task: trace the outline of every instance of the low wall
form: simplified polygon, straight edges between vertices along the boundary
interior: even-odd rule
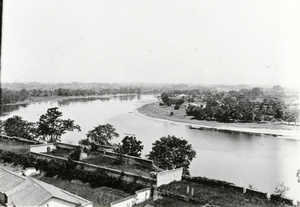
[[[151,190],[150,188],[146,188],[144,189],[140,189],[142,190],[135,191],[135,195],[129,196],[125,198],[112,202],[110,206],[113,207],[122,207],[126,206],[127,207],[131,207],[137,204],[143,203],[151,197]]]
[[[257,197],[263,199],[268,199],[268,194],[266,193],[251,189],[246,189],[245,196],[248,197]]]
[[[132,182],[136,180],[136,182],[145,185],[147,185],[155,183],[156,180],[152,178],[138,175],[133,173],[125,172],[118,170],[101,166],[91,164],[78,161],[74,161],[77,165],[78,168],[82,168],[89,171],[94,171],[98,169],[104,170],[108,175],[117,178],[119,178],[122,173],[123,175],[123,179],[128,182]],[[43,159],[49,161],[52,159],[54,159],[60,162],[64,162],[68,161],[68,159],[51,155],[31,152],[30,154],[36,158],[41,159]]]
[[[172,198],[186,202],[191,203],[203,205],[208,204],[209,202],[201,198],[189,197],[188,197],[184,195],[168,191],[159,189],[157,192],[158,192],[158,196],[163,196],[167,197]]]
[[[162,185],[168,184],[174,181],[180,181],[182,178],[183,168],[176,168],[178,169],[168,170],[161,172],[157,173],[156,177],[157,183],[157,187],[161,186]]]
[[[183,179],[193,182],[199,183],[215,187],[220,187],[224,188],[228,190],[231,190],[245,194],[245,196],[249,198],[252,197],[257,197],[263,199],[269,199],[273,202],[282,202],[288,205],[293,205],[293,203],[294,203],[292,199],[284,198],[278,195],[275,195],[273,194],[269,197],[268,193],[264,192],[262,192],[252,189],[242,187],[234,185],[234,184],[223,181],[213,179],[209,179],[204,177],[199,177],[183,176]]]
[[[290,199],[284,198],[279,195],[275,194],[271,194],[270,199],[271,201],[276,202],[282,202],[288,205],[294,205],[293,201]]]
[[[78,145],[69,144],[65,143],[58,142],[54,144],[57,146],[55,147],[65,149],[72,150],[80,146]]]
[[[55,149],[56,149],[56,148],[55,144],[51,143],[47,144],[43,144],[35,145],[31,145],[29,146],[30,150],[30,152],[37,153],[43,153],[50,152]]]
[[[186,176],[187,175],[183,176],[183,179],[189,181],[199,183],[210,186],[217,187],[221,187],[230,190],[242,193],[244,193],[246,189],[243,187],[237,186],[232,183],[227,182],[213,179],[209,179],[204,177],[198,177]]]
[[[0,138],[3,139],[12,140],[19,141],[24,143],[33,144],[39,144],[39,142],[32,140],[30,140],[22,138],[16,137],[12,137],[4,135],[0,135]]]

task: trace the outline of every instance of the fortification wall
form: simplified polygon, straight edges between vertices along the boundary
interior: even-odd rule
[[[122,175],[124,180],[130,182],[136,181],[138,183],[145,185],[150,185],[151,183],[155,183],[156,180],[152,178],[138,175],[133,173],[125,172],[118,170],[106,167],[100,166],[82,162],[80,161],[74,161],[77,165],[78,168],[82,169],[82,168],[89,171],[94,171],[98,169],[100,169],[104,171],[110,176],[117,178],[119,178],[121,174]],[[54,159],[60,162],[66,162],[69,160],[68,159],[51,155],[46,154],[42,154],[33,152],[31,152],[31,155],[35,157],[35,158],[42,159],[49,161],[52,159]]]
[[[157,173],[156,177],[157,183],[157,187],[161,186],[162,185],[168,184],[174,181],[180,181],[182,178],[183,168],[176,168],[178,169],[168,170],[161,172]]]
[[[135,195],[129,196],[125,198],[115,201],[111,203],[111,207],[122,207],[126,206],[127,207],[131,207],[137,204],[143,203],[151,197],[151,190],[150,188],[146,188],[144,189],[140,189],[142,190],[135,191]]]
[[[0,135],[1,140],[2,139],[13,140],[25,143],[32,144],[32,145],[35,144],[39,144],[39,142],[32,140],[30,140],[22,138],[16,137],[12,137],[4,135]]]

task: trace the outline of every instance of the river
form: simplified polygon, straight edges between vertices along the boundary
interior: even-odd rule
[[[112,124],[120,135],[120,138],[113,140],[113,142],[119,142],[124,137],[126,133],[134,134],[144,144],[143,157],[151,150],[153,142],[163,136],[172,135],[186,139],[197,153],[196,157],[192,162],[190,166],[191,175],[196,176],[202,176],[222,180],[246,187],[251,185],[257,190],[273,193],[277,185],[282,183],[291,189],[287,191],[286,196],[300,201],[300,183],[298,183],[296,175],[297,169],[300,169],[300,141],[292,139],[285,139],[264,135],[260,136],[234,132],[230,133],[226,132],[203,130],[195,130],[189,129],[188,125],[149,118],[137,112],[137,108],[145,104],[156,100],[155,96],[151,95],[131,95],[127,96],[96,99],[80,99],[38,102],[26,105],[6,106],[1,107],[1,121],[16,115],[22,116],[24,120],[35,122],[39,119],[40,115],[44,114],[48,108],[57,106],[63,114],[63,118],[69,118],[75,120],[75,123],[81,125],[82,132],[68,132],[62,136],[62,141],[76,144],[79,140],[86,138],[85,134],[95,126],[108,123]]]

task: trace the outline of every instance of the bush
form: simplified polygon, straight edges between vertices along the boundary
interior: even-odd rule
[[[89,145],[92,143],[87,139],[83,139],[79,141],[79,144],[85,145]]]
[[[79,146],[77,147],[71,152],[69,158],[70,156],[70,159],[77,161],[81,160],[80,159],[81,152],[81,148]]]
[[[178,105],[177,103],[174,107],[175,110],[178,110],[180,107],[179,103]]]

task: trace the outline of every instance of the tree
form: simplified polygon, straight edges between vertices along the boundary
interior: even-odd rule
[[[166,93],[162,93],[161,96],[162,101],[166,104],[169,104],[170,102],[170,100],[167,94]]]
[[[126,154],[131,156],[140,157],[141,155],[141,151],[143,150],[144,146],[143,146],[141,141],[137,140],[136,137],[132,136],[126,136],[122,141],[122,145],[120,147],[120,151],[122,154]]]
[[[274,192],[276,193],[274,194],[277,194],[282,197],[284,197],[286,193],[290,188],[284,185],[283,181],[282,183],[279,183],[276,187]]]
[[[26,139],[30,139],[30,140],[34,139],[35,135],[35,123],[30,122],[23,120],[21,116],[14,116],[12,117],[7,119],[4,124],[4,129],[7,135],[10,136],[14,136]]]
[[[111,145],[110,141],[115,137],[119,137],[119,134],[118,134],[113,126],[109,124],[104,124],[106,125],[99,125],[92,130],[89,131],[87,135],[87,139],[96,143],[96,144],[103,145]]]
[[[58,111],[58,107],[53,107],[55,108],[50,108],[48,109],[46,114],[41,115],[40,119],[39,119],[37,131],[38,135],[41,136],[41,139],[48,142],[49,143],[55,142],[59,142],[62,135],[66,133],[66,131],[72,131],[76,130],[81,131],[81,129],[79,125],[74,125],[74,120],[66,119],[66,120],[59,118],[62,116],[62,112]]]
[[[191,144],[188,144],[188,141],[184,139],[176,138],[178,137],[168,135],[168,137],[162,137],[158,140],[153,143],[152,151],[146,156],[151,160],[153,160],[155,164],[162,168],[167,169],[172,169],[176,168],[183,167],[184,172],[185,174],[189,174],[188,170],[190,163],[192,160],[196,155],[196,153],[192,148]]]

